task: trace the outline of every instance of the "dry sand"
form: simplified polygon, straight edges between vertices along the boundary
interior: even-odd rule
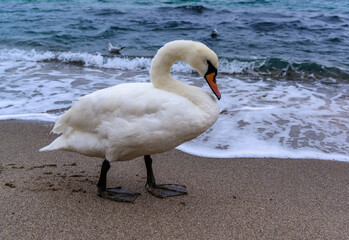
[[[49,133],[52,123],[21,121],[0,121],[0,239],[240,239],[349,239],[349,163],[332,161],[281,159],[217,159],[192,156],[176,150],[153,156],[155,173],[158,183],[171,183],[186,184],[189,195],[165,199],[159,199],[148,194],[144,188],[146,173],[142,158],[127,162],[113,163],[109,172],[107,186],[112,187],[119,185],[142,194],[134,204],[120,203],[98,198],[96,185],[102,159],[85,157],[74,153],[62,152],[49,152],[41,153],[37,150],[46,145],[57,136]]]

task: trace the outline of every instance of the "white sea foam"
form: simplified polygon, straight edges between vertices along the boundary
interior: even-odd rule
[[[26,61],[31,62],[40,61],[51,60],[55,58],[55,53],[51,52],[52,51],[39,52],[35,50],[34,49],[29,51],[17,49],[3,49],[1,50],[0,51],[0,60],[5,61],[15,60],[16,61]]]
[[[251,83],[227,77],[220,79],[222,90],[222,98],[220,102],[222,112],[218,120],[213,127],[196,139],[182,145],[178,149],[197,155],[216,157],[271,157],[294,158],[313,158],[349,161],[349,139],[347,135],[349,124],[348,111],[342,111],[348,108],[348,101],[346,101],[346,85],[336,87],[319,84],[310,85],[297,83],[291,84],[287,82],[261,81]]]
[[[0,120],[34,120],[39,121],[54,122],[56,121],[58,117],[56,115],[44,113],[31,113],[27,114],[20,114],[4,115],[0,115]]]
[[[193,155],[205,157],[220,158],[281,158],[304,159],[309,159],[332,160],[349,162],[349,157],[344,154],[330,153],[326,153],[312,149],[304,150],[295,150],[284,148],[279,145],[272,146],[266,142],[257,141],[253,137],[244,145],[240,144],[232,149],[216,149],[196,144],[188,143],[183,144],[177,147],[177,149],[182,151]]]

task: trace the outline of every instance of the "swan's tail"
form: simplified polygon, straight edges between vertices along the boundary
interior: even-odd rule
[[[48,151],[59,150],[66,149],[67,147],[66,141],[63,140],[62,137],[59,137],[52,142],[52,143],[47,146],[44,147],[38,150],[41,152],[44,151]]]
[[[44,147],[38,150],[41,152],[46,151],[50,151],[55,149],[52,149],[51,144],[49,145]]]

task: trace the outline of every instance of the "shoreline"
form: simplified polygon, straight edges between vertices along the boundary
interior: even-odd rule
[[[250,152],[245,152],[243,151],[233,155],[233,156],[222,155],[221,151],[216,151],[212,154],[208,153],[202,153],[206,151],[203,147],[202,152],[199,146],[194,147],[195,151],[191,147],[179,145],[176,149],[187,154],[199,157],[208,158],[231,159],[253,159],[257,158],[266,159],[309,159],[325,161],[330,161],[349,162],[349,157],[344,154],[336,153],[322,153],[312,149],[308,150],[301,150],[297,149],[297,154],[293,154],[291,149],[280,149],[282,153],[273,153],[268,155],[264,152],[259,152],[251,154]],[[55,122],[59,116],[55,116],[50,114],[44,114],[28,114],[6,115],[0,116],[0,121],[11,121],[27,123],[40,123],[44,125],[51,124],[52,128]]]
[[[86,157],[79,154],[59,151],[41,153],[37,150],[51,142],[57,135],[49,134],[54,123],[48,122],[21,120],[2,120],[0,124],[0,151],[1,155],[0,174],[0,239],[108,239],[112,238],[123,239],[307,239],[349,239],[349,203],[348,199],[349,187],[349,162],[306,159],[244,158],[205,158],[187,154],[178,150],[174,150],[153,156],[155,177],[159,183],[175,183],[187,185],[188,196],[164,199],[158,199],[147,193],[144,187],[146,174],[142,158],[124,162],[114,162],[108,175],[107,186],[113,187],[119,185],[142,194],[134,204],[119,203],[102,199],[97,196],[97,183],[102,159]]]

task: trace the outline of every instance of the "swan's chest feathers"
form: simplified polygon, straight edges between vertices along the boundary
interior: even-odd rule
[[[185,97],[155,88],[151,84],[145,83],[137,83],[133,84],[122,84],[106,89],[101,90],[81,98],[72,107],[67,113],[61,117],[67,122],[65,123],[75,129],[75,133],[82,132],[95,135],[96,142],[98,141],[99,151],[104,152],[110,160],[128,160],[143,155],[167,151],[183,143],[196,137],[205,131],[214,123],[218,116],[219,112],[218,104],[207,92],[207,102],[202,105],[211,105],[205,107],[210,108],[211,112],[206,111],[193,103]],[[97,143],[91,142],[92,145]]]

